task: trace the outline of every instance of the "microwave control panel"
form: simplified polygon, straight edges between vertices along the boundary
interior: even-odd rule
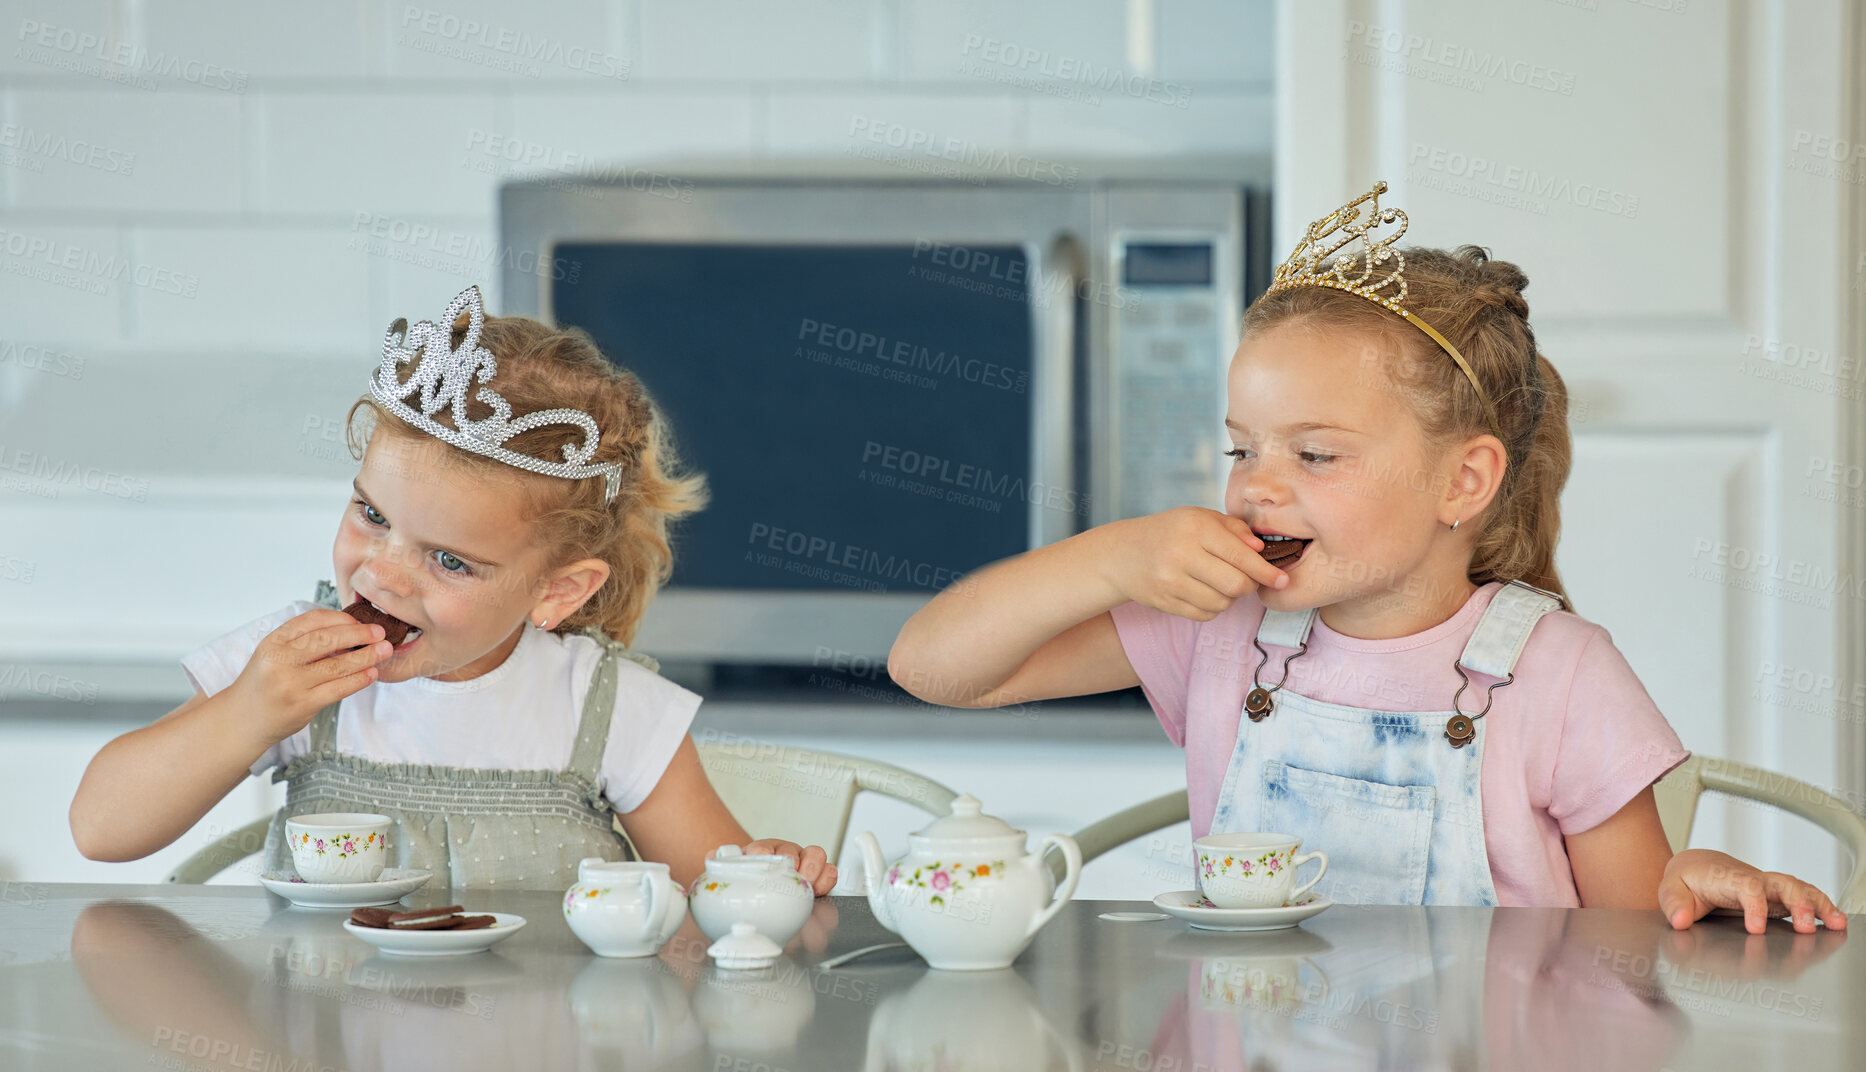
[[[1228,442],[1223,433],[1226,371],[1236,332],[1236,300],[1222,265],[1220,236],[1145,236],[1123,235],[1114,248],[1120,286],[1112,303],[1110,348],[1114,503],[1104,518],[1131,518],[1189,504],[1221,509]]]

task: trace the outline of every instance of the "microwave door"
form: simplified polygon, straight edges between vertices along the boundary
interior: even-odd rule
[[[645,621],[643,642],[663,656],[715,661],[809,663],[824,656],[883,658],[904,620],[929,597],[978,567],[1077,532],[1075,420],[1082,242],[1072,231],[996,236],[969,228],[948,244],[906,234],[864,240],[560,242],[556,252],[581,270],[549,289],[553,319],[588,330],[604,351],[639,376],[670,423],[683,463],[707,476],[712,501],[677,526],[674,574]]]

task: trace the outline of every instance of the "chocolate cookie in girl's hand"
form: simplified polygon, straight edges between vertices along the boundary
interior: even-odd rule
[[[344,612],[362,624],[379,624],[385,629],[385,638],[393,645],[399,647],[406,639],[413,627],[376,607],[365,598],[358,596],[352,604],[344,608]]]

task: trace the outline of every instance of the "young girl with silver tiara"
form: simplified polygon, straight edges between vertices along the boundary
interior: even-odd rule
[[[1564,385],[1531,333],[1522,272],[1470,245],[1453,251],[1393,248],[1407,217],[1378,203],[1385,183],[1314,224],[1247,315],[1227,379],[1230,472],[1222,512],[1193,506],[1111,523],[985,568],[927,603],[903,628],[889,657],[892,676],[927,700],[976,708],[1141,686],[1170,738],[1185,748],[1192,833],[1281,831],[1329,853],[1321,892],[1346,902],[1656,908],[1680,928],[1716,908],[1741,908],[1756,933],[1768,914],[1791,914],[1796,930],[1845,926],[1846,918],[1812,885],[1705,850],[1669,851],[1651,786],[1688,755],[1604,629],[1570,612],[1555,564],[1559,496],[1571,464]]]
[[[586,335],[524,318],[485,318],[477,287],[456,296],[439,323],[392,324],[380,366],[350,415],[351,442],[362,463],[333,547],[334,584],[209,642],[182,660],[197,694],[157,722],[111,741],[91,762],[70,809],[77,846],[93,860],[135,860],[171,843],[246,777],[272,769],[289,790],[266,841],[266,867],[288,868],[282,820],[309,812],[376,812],[393,818],[394,867],[431,869],[450,888],[562,889],[575,882],[580,859],[641,857],[666,863],[683,887],[701,873],[707,853],[726,843],[790,856],[819,896],[833,887],[837,872],[821,847],[750,838],[710,786],[688,731],[700,698],[658,675],[656,661],[629,648],[649,602],[672,570],[668,525],[704,504],[703,478],[677,473],[666,427],[636,376],[608,362]]]

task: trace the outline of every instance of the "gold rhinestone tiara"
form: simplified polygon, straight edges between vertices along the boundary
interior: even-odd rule
[[[1286,261],[1277,268],[1266,293],[1302,286],[1328,287],[1358,295],[1401,316],[1427,334],[1454,360],[1477,394],[1493,430],[1498,427],[1495,411],[1472,369],[1455,346],[1434,328],[1408,311],[1402,303],[1407,293],[1404,255],[1392,246],[1407,230],[1408,218],[1401,209],[1380,207],[1378,197],[1389,189],[1385,181],[1377,181],[1369,192],[1310,224],[1297,247]],[[1368,234],[1377,226],[1398,222],[1399,229],[1377,240]],[[1360,246],[1324,265],[1326,259],[1357,239]],[[1388,260],[1394,262],[1390,271],[1376,279],[1376,274]],[[1362,222],[1360,206],[1371,201],[1369,217]]]

